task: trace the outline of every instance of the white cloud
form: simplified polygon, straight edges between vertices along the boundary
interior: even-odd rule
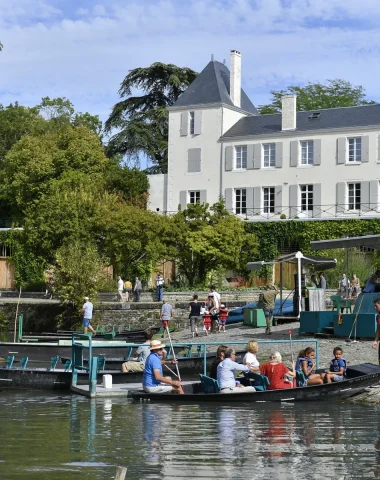
[[[372,0],[317,0],[187,0],[139,0],[106,2],[99,0],[96,5],[84,2],[71,12],[62,12],[54,6],[58,3],[53,0],[18,0],[16,9],[8,0],[0,0],[0,18],[8,18],[1,26],[0,39],[5,46],[0,55],[0,103],[6,104],[12,101],[28,104],[37,104],[42,96],[64,96],[72,100],[78,109],[100,114],[104,120],[117,99],[117,91],[122,80],[130,69],[157,61],[168,62],[201,70],[209,60],[212,52],[218,60],[228,59],[230,48],[239,49],[243,55],[243,85],[256,105],[268,101],[270,90],[298,83],[339,77],[365,86],[371,98],[380,99],[377,87],[377,79],[380,73],[379,53],[380,35],[377,28],[380,18],[380,2]]]

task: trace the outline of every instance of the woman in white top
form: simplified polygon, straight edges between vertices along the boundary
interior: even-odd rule
[[[259,364],[256,355],[258,351],[258,345],[257,341],[251,340],[253,341],[249,341],[246,347],[246,353],[243,359],[243,364],[249,367],[253,371],[256,373],[260,373]]]

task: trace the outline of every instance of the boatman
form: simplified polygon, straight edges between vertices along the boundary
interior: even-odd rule
[[[150,354],[146,360],[143,375],[143,390],[148,393],[168,393],[172,392],[174,393],[183,394],[182,385],[180,381],[174,381],[169,377],[163,377],[162,364],[170,363],[175,364],[176,360],[162,360],[165,345],[159,340],[152,340],[150,344]]]
[[[85,302],[81,311],[83,315],[83,323],[82,323],[84,330],[84,334],[87,334],[89,328],[92,333],[93,337],[97,334],[91,325],[91,323],[93,312],[93,304],[89,301],[89,297],[84,297]]]

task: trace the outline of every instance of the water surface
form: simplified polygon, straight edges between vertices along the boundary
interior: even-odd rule
[[[117,464],[128,467],[127,479],[257,479],[341,479],[380,478],[380,408],[336,403],[284,404],[280,405],[264,403],[238,406],[196,405],[176,405],[136,403],[126,399],[106,399],[90,400],[74,396],[57,396],[32,393],[12,393],[2,391],[0,395],[1,436],[0,463],[0,480],[67,480],[114,479]]]

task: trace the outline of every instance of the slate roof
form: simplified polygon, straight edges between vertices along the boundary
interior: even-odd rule
[[[233,103],[229,95],[230,89],[230,74],[229,70],[223,63],[211,60],[208,64],[176,101],[173,106],[178,107],[192,106],[206,104],[222,103],[233,106]],[[242,88],[241,93],[241,109],[250,113],[255,114],[259,113]]]
[[[297,112],[296,124],[297,128],[294,132],[311,131],[316,131],[324,129],[334,129],[354,127],[362,127],[374,125],[380,125],[380,104],[372,104],[363,106],[325,109]],[[226,138],[248,136],[261,136],[269,134],[288,134],[289,131],[282,132],[282,114],[268,114],[242,118],[221,137]],[[313,112],[320,112],[319,118],[309,118]]]

